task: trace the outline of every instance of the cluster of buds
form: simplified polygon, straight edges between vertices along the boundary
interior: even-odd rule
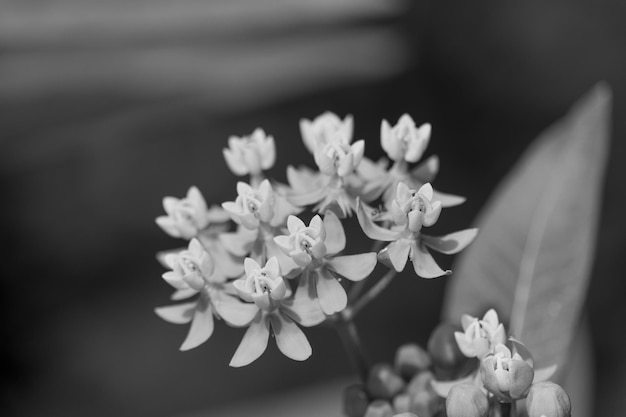
[[[385,417],[398,416],[407,417],[411,416],[432,417],[441,415],[444,411],[444,401],[434,390],[431,384],[434,378],[431,356],[423,348],[416,344],[410,343],[401,346],[396,352],[394,364],[380,363],[371,367],[367,379],[364,384],[355,384],[348,387],[344,390],[343,401],[344,414],[348,417]]]
[[[495,310],[488,310],[482,319],[466,315],[462,316],[462,329],[450,324],[442,324],[433,333],[429,342],[429,350],[432,354],[436,378],[433,382],[434,389],[441,396],[446,398],[446,416],[451,417],[488,417],[492,409],[523,401],[529,417],[570,417],[570,400],[563,389],[557,384],[545,381],[557,370],[555,366],[535,370],[532,355],[522,342],[512,337],[507,338],[504,326],[499,320]]]
[[[431,127],[427,124],[417,127],[410,116],[403,115],[395,126],[382,121],[380,141],[389,158],[376,163],[365,157],[365,140],[353,140],[353,119],[327,112],[312,120],[301,120],[300,128],[304,145],[312,155],[317,169],[288,167],[288,185],[269,180],[265,174],[276,162],[275,139],[259,128],[247,136],[231,136],[223,153],[226,164],[235,175],[250,178],[237,183],[235,199],[210,208],[197,187],[191,187],[185,198],[166,197],[163,202],[166,214],[155,221],[170,236],[188,241],[187,247],[162,253],[158,257],[167,270],[162,278],[175,289],[171,299],[180,303],[155,309],[159,317],[176,324],[190,324],[189,332],[180,349],[185,350],[197,347],[212,336],[216,318],[233,327],[248,327],[230,363],[234,367],[248,365],[264,352],[272,335],[280,351],[293,360],[304,360],[311,355],[312,349],[301,327],[314,326],[347,310],[350,302],[347,291],[355,283],[368,278],[380,262],[399,273],[410,259],[417,275],[426,278],[442,276],[450,272],[440,268],[428,251],[433,250],[448,254],[459,252],[475,237],[476,230],[472,229],[437,237],[422,234],[422,229],[436,224],[443,208],[460,203],[464,199],[435,191],[431,184],[438,168],[438,160],[431,158],[410,171],[408,163],[419,162],[430,139]],[[347,241],[342,222],[356,213],[364,233],[373,239],[390,242],[382,251],[345,254]]]

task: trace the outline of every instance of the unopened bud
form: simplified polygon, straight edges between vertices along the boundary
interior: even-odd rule
[[[433,331],[428,342],[428,350],[434,366],[435,374],[438,380],[451,380],[465,375],[470,372],[476,362],[475,358],[469,358],[464,355],[459,348],[454,333],[461,328],[450,323],[442,323]]]
[[[360,384],[353,384],[344,389],[343,396],[343,407],[344,415],[348,417],[362,417],[364,416],[369,405],[369,398],[364,386]]]
[[[431,364],[431,359],[427,352],[417,344],[407,344],[400,346],[396,352],[395,361],[395,368],[399,375],[403,377],[405,380],[409,380],[416,374],[429,368]]]
[[[569,396],[562,387],[552,382],[547,381],[534,384],[531,387],[526,400],[526,406],[529,417],[571,417],[571,405]]]
[[[462,383],[453,386],[449,392],[446,401],[446,409],[447,417],[487,417],[489,410],[489,402],[487,397],[480,388],[472,383]]]
[[[434,417],[439,410],[441,405],[440,403],[442,399],[434,392],[432,391],[422,391],[412,396],[410,408],[410,411],[416,414],[420,417]]]
[[[405,385],[403,380],[393,369],[390,364],[382,363],[373,366],[370,371],[367,382],[367,389],[371,396],[378,399],[385,399],[389,400],[404,389]]]
[[[402,413],[409,412],[410,409],[411,399],[410,395],[407,393],[400,393],[393,398],[393,408],[396,413]]]
[[[364,417],[393,417],[394,414],[393,409],[390,403],[386,401],[382,400],[376,400],[371,403],[367,409]]]
[[[534,369],[516,353],[512,355],[510,350],[504,344],[500,344],[495,346],[495,352],[484,357],[481,363],[481,375],[482,381],[486,389],[492,393],[502,401],[510,401],[525,398],[532,383],[534,376]]]

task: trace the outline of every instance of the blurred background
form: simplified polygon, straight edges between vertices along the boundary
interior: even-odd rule
[[[0,184],[2,188],[1,224],[3,251],[0,309],[5,318],[1,346],[0,414],[4,416],[164,416],[237,415],[232,404],[264,404],[269,407],[289,398],[304,401],[315,396],[284,390],[314,385],[334,394],[329,405],[339,416],[339,389],[352,374],[335,333],[322,327],[307,332],[315,353],[310,360],[297,364],[280,355],[272,342],[263,358],[243,369],[229,369],[228,363],[244,332],[219,325],[211,341],[185,354],[177,350],[188,329],[162,322],[152,308],[167,304],[171,288],[160,279],[163,270],[154,258],[155,252],[180,246],[180,242],[165,236],[154,223],[164,195],[183,197],[190,185],[197,185],[212,204],[234,199],[236,178],[229,173],[220,153],[230,135],[246,135],[259,126],[275,137],[279,161],[270,174],[283,181],[286,164],[314,164],[300,140],[298,122],[303,116],[310,119],[327,110],[355,117],[355,137],[367,139],[366,155],[380,157],[379,130],[382,117],[394,122],[404,112],[435,127],[428,154],[439,154],[442,168],[435,183],[441,190],[468,196],[465,205],[445,211],[439,224],[445,232],[469,226],[499,180],[538,133],[565,112],[571,103],[598,81],[605,80],[613,87],[615,102],[612,150],[607,174],[594,276],[587,297],[592,328],[596,379],[587,383],[597,399],[594,415],[619,416],[626,407],[626,358],[623,353],[626,312],[623,258],[626,247],[626,197],[622,180],[626,177],[625,113],[626,81],[626,5],[618,0],[496,1],[321,0],[305,2],[282,0],[109,0],[0,0]],[[391,361],[396,346],[409,340],[424,344],[437,321],[446,280],[400,280],[361,314],[358,324],[372,361]]]

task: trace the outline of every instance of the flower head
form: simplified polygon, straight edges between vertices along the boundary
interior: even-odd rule
[[[526,407],[529,417],[571,417],[571,404],[569,396],[562,387],[554,383],[547,381],[533,384],[530,389],[526,401]]]
[[[499,323],[497,314],[494,309],[490,309],[485,314],[481,320],[466,314],[462,316],[462,322],[463,332],[455,332],[455,337],[459,347],[465,356],[470,357],[476,357],[480,359],[488,353],[492,351],[495,346],[506,342],[506,335],[503,324]]]
[[[422,156],[430,140],[431,128],[431,124],[423,124],[418,128],[413,120],[408,114],[404,114],[400,118],[397,124],[393,127],[385,120],[382,121],[381,128],[381,145],[391,160],[396,161],[417,162]]]
[[[288,217],[287,223],[289,234],[275,237],[274,240],[282,250],[294,260],[299,266],[304,267],[310,264],[313,259],[319,259],[324,257],[327,253],[327,249],[325,244],[326,232],[323,222],[320,216],[316,215],[310,222],[308,227],[297,217],[292,215]]]
[[[499,344],[494,347],[494,352],[487,355],[482,359],[480,371],[483,383],[486,389],[492,393],[502,401],[510,401],[526,397],[534,378],[534,372],[533,367],[526,362],[517,352],[512,354],[511,350],[503,344]]]
[[[342,137],[336,137],[323,144],[319,144],[315,147],[314,156],[315,161],[322,174],[329,175],[336,175],[340,177],[345,177],[352,174],[363,158],[364,152],[364,141],[360,140],[351,145],[345,142]]]
[[[189,188],[185,198],[181,199],[173,197],[165,197],[163,200],[163,206],[167,215],[156,217],[156,223],[167,233],[173,237],[191,239],[204,229],[212,222],[224,222],[228,220],[222,209],[216,208],[208,209],[205,200],[197,187],[193,186]]]
[[[341,222],[333,212],[327,212],[323,220],[318,216],[313,217],[307,229],[302,221],[291,215],[288,220],[290,235],[276,236],[274,240],[283,252],[287,253],[296,262],[304,268],[297,292],[318,300],[325,314],[330,315],[343,310],[347,305],[347,294],[337,277],[343,277],[351,281],[359,281],[367,277],[377,264],[375,252],[352,255],[336,256],[345,248],[346,240],[345,233]]]
[[[237,185],[238,196],[234,202],[226,202],[221,205],[231,216],[236,223],[240,224],[249,229],[255,229],[259,226],[259,222],[270,222],[274,215],[274,205],[275,201],[272,188],[268,180],[264,180],[257,189],[252,188],[251,186],[243,182],[239,182]]]
[[[352,116],[348,115],[342,120],[335,114],[331,112],[325,112],[313,120],[303,119],[300,122],[300,129],[304,144],[311,153],[314,153],[317,148],[332,142],[337,142],[342,144],[349,145],[352,140],[353,126],[353,121]]]
[[[395,198],[391,204],[389,211],[391,218],[396,225],[406,225],[410,231],[417,232],[421,230],[422,226],[428,227],[434,225],[441,214],[442,206],[440,201],[433,201],[433,189],[430,183],[424,184],[419,190],[409,189],[404,183],[400,182],[397,187]]]
[[[210,256],[203,248],[199,241],[195,238],[189,242],[188,249],[176,254],[172,253],[165,256],[164,261],[172,270],[163,274],[163,279],[175,288],[179,290],[183,290],[190,289],[196,292],[200,291],[210,279],[214,270],[214,263]]]
[[[260,175],[262,170],[266,170],[270,168],[274,165],[276,154],[274,140],[272,136],[267,136],[262,128],[257,128],[251,135],[242,137],[231,136],[228,141],[229,147],[223,150],[223,155],[229,167],[234,174],[241,176],[248,174],[255,176]]]
[[[280,269],[277,257],[271,257],[262,268],[256,261],[251,258],[246,258],[244,262],[245,277],[234,282],[233,284],[238,294],[244,301],[253,302],[262,310],[271,311],[277,306],[271,300],[281,300],[287,296],[287,288],[280,273]]]

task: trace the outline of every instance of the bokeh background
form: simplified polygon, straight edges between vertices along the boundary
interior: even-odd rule
[[[283,181],[286,164],[313,164],[301,143],[297,122],[328,110],[356,117],[355,137],[367,139],[366,155],[375,158],[381,154],[378,135],[381,118],[395,121],[404,112],[435,127],[428,153],[441,157],[441,172],[435,183],[442,190],[468,196],[467,204],[444,212],[439,225],[447,231],[469,226],[489,194],[535,136],[596,82],[604,79],[613,87],[615,102],[612,149],[607,175],[594,274],[587,300],[595,354],[596,380],[587,382],[597,401],[594,415],[620,416],[625,408],[626,370],[624,322],[626,315],[623,257],[626,247],[626,197],[622,180],[626,177],[625,117],[626,77],[626,5],[618,0],[496,1],[320,0],[305,2],[282,0],[109,0],[0,0],[0,165],[2,249],[0,307],[4,317],[0,348],[1,415],[6,416],[224,416],[233,404],[278,404],[299,386],[339,386],[352,372],[337,339],[330,329],[316,328],[307,331],[315,352],[309,361],[297,364],[281,356],[273,345],[259,361],[244,369],[232,370],[226,365],[244,332],[219,325],[210,342],[191,352],[177,352],[187,329],[163,322],[154,315],[153,307],[167,304],[170,288],[159,278],[163,271],[154,258],[155,252],[181,245],[163,234],[154,223],[164,195],[183,196],[190,185],[197,185],[213,204],[234,199],[236,178],[229,174],[220,152],[230,134],[243,135],[260,126],[276,138],[279,156],[271,175]],[[358,324],[372,361],[391,360],[395,347],[410,340],[424,344],[437,321],[446,279],[430,281],[407,278],[399,280],[361,315]],[[299,395],[303,408],[311,410],[311,396]],[[354,228],[355,249],[366,245]]]

